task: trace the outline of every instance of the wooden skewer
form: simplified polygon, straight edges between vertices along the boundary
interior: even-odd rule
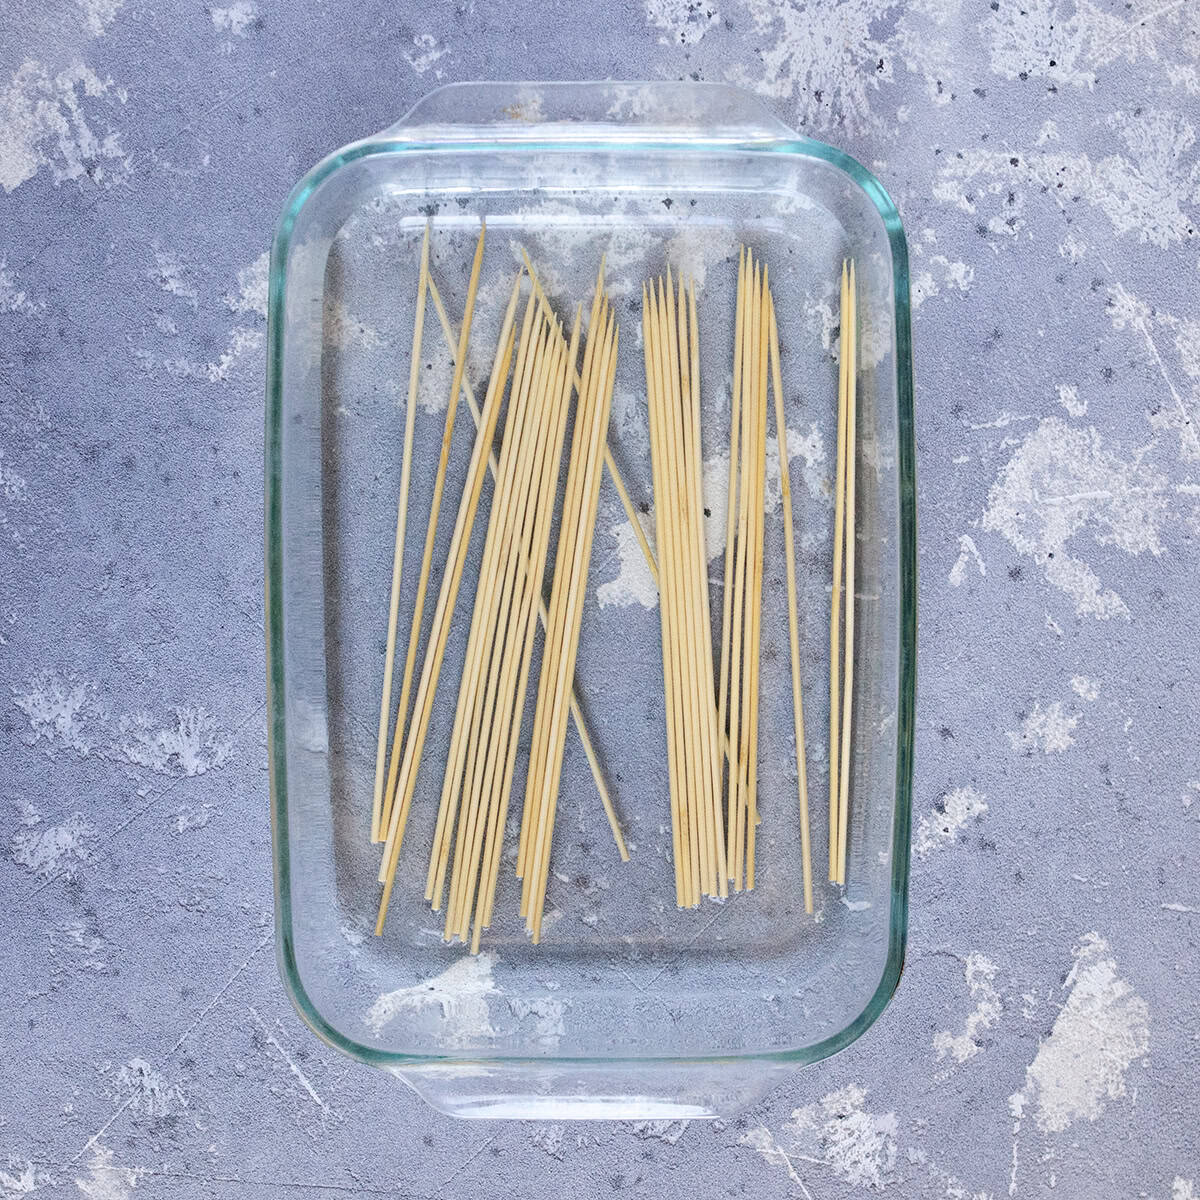
[[[536,945],[540,940],[553,831],[560,781],[566,722],[566,711],[561,698],[574,669],[582,620],[589,563],[594,537],[603,448],[607,441],[608,424],[618,351],[619,334],[609,305],[609,322],[605,338],[606,355],[596,379],[597,394],[593,407],[592,435],[589,440],[584,504],[581,516],[582,543],[578,550],[572,575],[566,640],[560,665],[558,688],[560,698],[554,714],[555,730],[551,768],[546,776],[543,794],[543,818],[539,841],[541,847],[539,883],[535,893],[531,934]]]
[[[483,845],[484,825],[493,828],[498,810],[496,770],[501,754],[508,754],[508,730],[516,665],[521,655],[523,627],[518,628],[518,615],[526,580],[523,566],[525,533],[532,511],[548,430],[554,419],[554,401],[561,389],[561,375],[566,361],[566,345],[558,335],[550,345],[543,366],[534,408],[535,421],[525,429],[522,458],[517,471],[520,486],[517,509],[512,515],[501,607],[495,631],[496,648],[493,653],[496,699],[485,707],[489,726],[481,732],[476,751],[479,762],[471,804],[480,814],[476,836],[478,847],[467,861],[473,868],[481,854],[490,861],[491,844]],[[472,878],[459,901],[461,925],[466,933],[475,882]],[[481,892],[475,905],[481,917],[485,901]]]
[[[556,559],[551,607],[554,633],[546,638],[535,718],[536,761],[532,749],[527,787],[528,832],[525,844],[522,909],[530,933],[537,925],[538,889],[546,889],[542,869],[549,856],[544,844],[553,828],[553,815],[547,811],[556,800],[557,787],[550,789],[557,730],[557,714],[560,700],[559,681],[562,673],[571,618],[571,596],[583,533],[581,526],[587,491],[588,435],[594,418],[598,380],[604,368],[604,350],[611,321],[609,307],[601,291],[602,279],[598,276],[596,297],[593,303],[580,399],[576,411],[576,423]]]
[[[730,695],[730,754],[736,756],[736,770],[731,772],[729,803],[730,813],[731,880],[736,891],[742,891],[745,856],[745,815],[748,804],[748,697],[745,687],[745,655],[749,649],[745,636],[747,630],[746,605],[749,583],[750,514],[753,488],[754,414],[754,347],[758,340],[754,328],[752,296],[759,291],[760,268],[748,254],[743,335],[742,383],[738,535],[735,559]]]
[[[392,572],[387,635],[375,772],[370,841],[375,844],[382,841],[382,821],[386,758],[400,595],[410,483],[416,400],[418,388],[426,300],[429,277],[428,265],[431,222],[427,222],[422,245],[413,336],[410,353],[410,370]]]
[[[575,689],[570,696],[570,711],[622,860],[628,862],[629,856],[621,831],[620,825],[599,758],[593,743]],[[431,275],[428,280],[429,289],[443,332],[447,347],[454,353],[457,342],[434,280]],[[478,431],[481,422],[481,413],[465,373],[462,391]],[[628,511],[633,512],[631,503],[613,463],[610,473]],[[537,608],[539,618],[544,630],[548,619],[544,600],[539,593]],[[647,560],[657,584],[657,568],[642,535],[644,552],[649,556]],[[498,465],[494,452],[489,452],[489,468],[494,481],[497,477]],[[640,525],[634,528],[640,532]]]
[[[655,555],[648,542],[638,514],[625,485],[606,438],[604,449],[604,464],[612,481],[627,515],[656,587],[659,583],[658,566]],[[536,289],[541,292],[542,288],[535,270],[527,252],[522,248],[524,262]],[[574,385],[578,390],[581,382],[580,375],[576,372],[573,379]]]
[[[689,900],[684,868],[685,856],[682,815],[680,809],[682,783],[679,744],[679,726],[674,639],[668,591],[660,586],[660,620],[663,656],[665,715],[668,757],[669,794],[672,828],[672,844],[677,906],[686,906]],[[643,285],[643,342],[646,376],[653,478],[665,481],[666,471],[662,441],[660,402],[661,375],[658,340],[659,322],[654,290]],[[669,518],[669,505],[661,500],[655,503],[656,541],[660,550],[668,544],[667,525]]]
[[[699,340],[694,288],[675,281],[669,267],[665,276],[644,289],[643,332],[660,576],[660,608],[673,848],[677,904],[691,908],[705,895],[728,896],[729,872],[722,805],[722,763],[708,596],[707,553],[704,532],[699,377]]]
[[[695,692],[695,653],[689,637],[689,596],[686,584],[686,512],[681,504],[682,454],[679,445],[681,416],[680,369],[673,285],[669,266],[665,287],[661,278],[657,282],[659,293],[659,314],[663,327],[661,335],[667,382],[665,424],[668,467],[667,496],[671,514],[671,570],[674,577],[675,635],[679,642],[685,719],[684,731],[686,792],[685,801],[689,826],[693,832],[689,862],[692,873],[692,897],[697,904],[708,883],[708,851],[698,798],[700,791],[699,774],[700,764],[694,751],[700,735]]]
[[[838,858],[838,883],[845,885],[848,827],[848,806],[850,777],[854,652],[856,520],[857,329],[855,264],[851,259],[847,291],[848,343],[846,401],[847,414],[846,479],[846,532],[845,639],[843,678],[843,720],[841,734],[841,766],[839,774]]]
[[[695,661],[694,693],[699,729],[696,751],[701,785],[700,793],[701,813],[708,852],[707,895],[720,896],[725,862],[720,813],[719,745],[715,732],[716,719],[711,627],[708,600],[707,556],[705,538],[699,388],[699,351],[694,288],[686,290],[681,276],[678,285],[678,304],[681,375],[681,399],[680,410],[684,484],[689,516],[687,549],[691,631],[689,639]]]
[[[525,507],[534,453],[545,425],[547,390],[558,391],[556,374],[566,354],[560,331],[549,325],[546,338],[540,345],[526,428],[516,433],[518,452],[508,511],[500,515],[506,544],[500,550],[505,560],[499,586],[493,581],[495,620],[490,668],[482,708],[483,719],[474,733],[467,785],[469,796],[465,820],[460,825],[463,853],[457,856],[451,906],[447,920],[447,936],[469,937],[469,920],[477,882],[477,873],[489,807],[485,800],[484,779],[498,744],[497,727],[500,682],[505,672],[506,651],[510,641],[509,618],[513,602],[518,556],[515,552],[516,514]]]
[[[384,856],[385,884],[375,931],[381,934],[394,881],[395,871],[429,721],[470,535],[482,487],[488,449],[493,439],[512,350],[513,322],[519,288],[519,278],[514,286],[498,345],[484,408],[484,420],[475,441],[436,608],[414,709],[414,719],[405,745],[401,787],[393,804]]]
[[[494,516],[489,525],[461,681],[427,883],[425,899],[433,901],[434,910],[439,909],[445,871],[460,793],[461,775],[466,753],[466,737],[470,722],[477,717],[478,683],[484,657],[492,645],[485,623],[489,603],[495,597],[492,582],[502,521]],[[536,348],[544,333],[544,318],[535,299],[531,294],[524,313],[509,405],[509,424],[515,431],[523,421],[530,380],[536,357]],[[510,466],[519,438],[505,436],[492,507],[493,514],[502,514],[506,509],[511,474]]]
[[[587,410],[590,381],[597,355],[601,325],[602,273],[597,278],[592,304],[583,367],[583,383],[577,388],[578,400],[562,514],[542,663],[528,764],[516,868],[516,876],[523,881],[520,915],[527,917],[531,883],[531,845],[537,820],[541,781],[547,752],[548,712],[554,700],[543,681],[548,680],[561,642],[561,629],[566,601],[565,585],[560,583],[560,573],[568,569],[564,552],[564,531],[571,529],[571,516],[579,502],[580,474],[575,464],[582,449],[587,420],[580,416]]]
[[[566,712],[563,701],[567,683],[574,671],[594,529],[602,460],[601,446],[605,443],[617,349],[616,329],[610,304],[605,299],[593,305],[592,322],[600,327],[600,354],[593,356],[590,380],[585,373],[580,410],[577,414],[577,432],[583,419],[582,437],[576,436],[569,475],[580,475],[574,508],[565,509],[555,573],[555,592],[567,591],[565,604],[556,606],[561,613],[557,645],[548,641],[539,690],[539,715],[543,717],[545,762],[540,777],[540,793],[533,796],[537,819],[536,832],[527,850],[529,871],[524,882],[526,923],[536,945],[540,937],[562,761]]]
[[[657,400],[664,498],[661,502],[665,512],[664,557],[670,564],[669,584],[660,591],[660,603],[667,603],[674,682],[679,793],[678,802],[686,906],[699,904],[698,831],[692,806],[694,767],[688,752],[691,735],[691,710],[685,644],[680,626],[683,610],[678,569],[674,561],[678,538],[677,492],[674,481],[674,457],[670,415],[673,401],[666,305],[661,280],[656,280],[653,291],[652,314],[655,320],[654,341],[656,357]]]
[[[831,596],[830,649],[829,836],[829,880],[836,883],[838,878],[840,794],[839,778],[842,713],[840,700],[841,634],[846,472],[847,370],[849,349],[848,322],[848,265],[844,260],[841,284],[839,348],[839,382],[832,591]]]
[[[533,596],[540,596],[562,445],[571,391],[571,380],[581,332],[581,311],[577,308],[570,344],[555,373],[554,384],[557,393],[548,396],[545,421],[540,422],[536,478],[532,479],[530,497],[519,543],[519,570],[520,604],[515,614],[503,688],[505,696],[510,698],[503,711],[492,742],[497,752],[491,759],[485,788],[489,795],[489,840],[485,847],[471,948],[473,953],[478,951],[482,928],[490,924],[498,872],[498,865],[511,791],[511,764],[515,755],[533,641]],[[516,702],[511,702],[515,686]]]
[[[768,268],[764,265],[761,281],[761,291],[755,299],[756,332],[758,337],[756,356],[755,434],[752,553],[753,557],[752,593],[749,602],[751,650],[749,660],[748,791],[746,888],[751,891],[755,885],[756,845],[756,830],[760,820],[757,789],[760,675],[761,669],[761,626],[765,520],[765,447],[767,412],[769,315],[763,301],[768,292]]]
[[[728,818],[726,839],[727,853],[732,855],[734,839],[734,815],[736,800],[738,767],[736,734],[727,738],[732,709],[730,697],[731,673],[732,608],[735,589],[735,534],[738,528],[740,489],[739,441],[741,420],[741,377],[742,373],[747,264],[746,249],[742,246],[739,257],[730,430],[730,453],[728,482],[723,585],[722,634],[718,696],[718,726],[721,736],[729,750]],[[727,864],[727,876],[732,880],[732,861]]]
[[[789,629],[798,786],[804,900],[806,913],[813,914],[813,890],[804,729],[799,648],[796,575],[794,540],[795,534],[789,473],[787,429],[783,399],[782,380],[777,321],[772,297],[768,291],[766,298],[769,314],[771,365],[780,471],[787,581]]]
[[[702,469],[703,454],[700,394],[700,359],[695,279],[689,281],[688,303],[690,324],[691,390],[690,430],[692,442],[691,456],[693,505],[696,516],[696,571],[700,602],[698,644],[702,652],[701,678],[708,729],[705,740],[705,754],[708,761],[710,777],[709,796],[713,840],[716,851],[717,894],[721,899],[728,896],[727,864],[722,805],[722,736],[717,720],[716,694],[711,690],[714,673],[706,532]]]
[[[438,467],[436,475],[427,530],[410,631],[387,785],[383,801],[381,827],[390,825],[399,765],[399,749],[403,740],[418,643],[431,566],[441,501],[444,488],[453,430],[480,273],[486,230],[485,223],[480,232],[470,275],[464,317],[455,360],[455,370],[448,403]]]

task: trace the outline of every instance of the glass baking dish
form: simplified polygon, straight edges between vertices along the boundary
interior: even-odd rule
[[[878,181],[845,154],[792,133],[746,93],[716,84],[456,84],[430,94],[395,126],[326,158],[293,190],[271,256],[266,456],[266,549],[271,781],[278,951],[283,979],[301,1016],[321,1038],[354,1058],[394,1072],[440,1109],[463,1116],[667,1118],[725,1114],[755,1100],[781,1073],[836,1052],[871,1026],[897,986],[905,946],[915,667],[915,496],[908,263],[900,218]],[[375,938],[378,850],[368,839],[394,524],[420,241],[432,217],[431,272],[457,332],[475,237],[486,218],[486,249],[467,372],[480,400],[503,306],[525,249],[565,321],[588,295],[602,253],[623,334],[609,442],[635,503],[652,512],[640,322],[641,282],[671,267],[696,278],[700,318],[706,502],[724,505],[738,245],[749,245],[768,262],[779,319],[793,484],[816,892],[816,916],[804,915],[777,469],[768,473],[758,876],[755,890],[683,911],[674,900],[657,600],[624,510],[604,478],[576,681],[631,850],[621,863],[576,737],[567,742],[543,941],[530,945],[516,911],[511,845],[504,859],[494,921],[477,958],[446,942],[422,892],[491,482],[486,485],[385,931]],[[857,262],[860,322],[857,640],[847,886],[826,883],[829,627],[838,278],[844,256]],[[400,634],[407,633],[452,359],[430,304],[426,318]],[[468,410],[460,404],[432,580],[437,586],[475,432]],[[724,517],[710,525],[710,580],[719,613]]]

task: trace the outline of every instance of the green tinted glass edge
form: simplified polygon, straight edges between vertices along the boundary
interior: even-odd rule
[[[292,936],[288,831],[283,658],[281,487],[283,304],[288,246],[299,213],[318,187],[335,171],[358,159],[378,154],[489,151],[503,147],[494,142],[421,143],[407,140],[371,139],[351,144],[318,164],[293,188],[277,227],[270,259],[265,447],[265,586],[269,776],[274,869],[276,948],[279,969],[289,998],[304,1022],[326,1043],[361,1062],[384,1068],[470,1062],[492,1065],[648,1066],[656,1063],[693,1066],[738,1062],[802,1066],[818,1062],[847,1047],[870,1028],[895,993],[903,968],[907,934],[917,637],[916,480],[909,264],[906,240],[898,210],[878,179],[850,155],[816,140],[799,138],[746,143],[688,140],[686,145],[695,151],[768,153],[819,158],[842,171],[870,198],[884,224],[892,254],[899,470],[900,664],[897,703],[896,787],[888,954],[878,986],[859,1015],[843,1029],[820,1042],[796,1050],[693,1057],[547,1057],[422,1055],[380,1050],[351,1039],[328,1023],[312,1002],[300,978]],[[585,152],[612,148],[612,143],[564,142],[521,142],[522,150]],[[634,151],[679,150],[681,142],[620,140],[621,149]]]

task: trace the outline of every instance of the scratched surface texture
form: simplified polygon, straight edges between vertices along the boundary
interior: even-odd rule
[[[713,0],[618,0],[557,13],[529,2],[440,5],[56,0],[0,7],[0,962],[0,1196],[177,1197],[674,1195],[1193,1198],[1200,1183],[1200,958],[1197,537],[1200,532],[1200,162],[1200,17],[1184,0]],[[879,174],[900,206],[911,244],[917,346],[921,628],[911,934],[907,970],[894,1003],[864,1039],[729,1122],[615,1124],[451,1123],[387,1078],[325,1049],[289,1009],[273,961],[264,700],[261,477],[266,255],[272,225],[291,184],[327,151],[390,122],[439,81],[535,78],[725,79],[759,92],[788,123],[842,145]],[[598,536],[592,581],[615,603],[642,602],[621,579],[621,545]],[[828,493],[828,448],[808,447],[804,464]]]

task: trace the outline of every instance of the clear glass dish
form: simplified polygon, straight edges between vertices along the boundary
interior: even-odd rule
[[[320,1037],[356,1059],[394,1072],[436,1106],[455,1115],[656,1118],[725,1114],[756,1099],[780,1073],[835,1053],[871,1026],[898,984],[905,944],[916,641],[915,502],[908,262],[900,218],[880,184],[853,159],[783,127],[751,97],[728,86],[673,84],[462,84],[434,91],[395,126],[343,149],[314,168],[294,190],[279,225],[271,262],[266,458],[267,618],[277,942],[282,976],[299,1013]],[[610,480],[604,482],[576,680],[630,845],[631,861],[619,860],[577,738],[567,744],[543,942],[529,945],[517,914],[510,850],[481,956],[447,943],[421,895],[486,510],[481,509],[386,928],[375,938],[378,851],[367,838],[419,241],[433,215],[432,272],[457,330],[473,244],[483,217],[488,237],[468,374],[480,397],[501,311],[525,247],[564,318],[587,296],[602,252],[623,335],[609,443],[637,504],[652,501],[640,339],[640,284],[671,265],[696,277],[700,307],[706,497],[723,505],[738,244],[750,245],[768,261],[780,322],[794,496],[817,913],[803,913],[780,512],[767,519],[758,880],[754,891],[685,911],[674,905],[658,617],[652,586]],[[832,456],[835,444],[837,283],[843,256],[857,260],[861,314],[856,715],[847,888],[825,883]],[[422,409],[418,418],[401,628],[405,639],[450,377],[450,357],[432,306],[426,312]],[[461,404],[434,565],[443,562],[475,429]],[[718,613],[723,523],[708,551]]]

